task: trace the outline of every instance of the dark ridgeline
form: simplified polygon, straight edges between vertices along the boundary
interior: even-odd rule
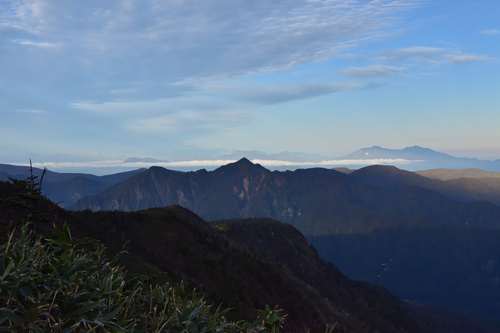
[[[346,174],[335,170],[316,168],[281,172],[268,170],[245,159],[222,167],[213,171],[179,172],[157,167],[153,167],[135,175],[94,196],[90,196],[77,202],[73,209],[110,210],[132,211],[175,204],[181,205],[210,220],[230,218],[269,217],[292,224],[308,236],[366,232],[387,227],[437,225],[497,227],[500,216],[500,207],[489,203],[473,202],[474,197],[452,191],[445,182],[434,180],[389,166],[372,166]]]

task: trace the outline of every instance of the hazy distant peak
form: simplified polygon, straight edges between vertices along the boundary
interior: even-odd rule
[[[416,153],[427,154],[432,154],[442,156],[451,157],[451,155],[428,148],[416,145],[412,146],[409,146],[402,149],[401,151],[406,152]]]
[[[368,158],[382,158],[401,159],[426,161],[430,160],[454,158],[447,154],[436,151],[422,146],[414,145],[415,146],[410,146],[399,149],[392,149],[379,146],[374,146],[362,148],[347,156],[347,158],[357,159]]]

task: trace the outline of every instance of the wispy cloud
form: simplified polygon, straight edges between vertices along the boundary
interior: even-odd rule
[[[189,93],[158,99],[115,100],[105,101],[80,101],[74,102],[70,105],[74,110],[92,113],[108,117],[128,117],[123,123],[126,129],[138,133],[162,134],[181,133],[190,133],[194,135],[204,134],[208,131],[216,131],[221,129],[234,127],[248,122],[258,110],[255,106],[262,107],[270,105],[347,91],[370,88],[370,84],[349,83],[320,84],[276,85],[251,84],[239,85],[231,81],[219,81],[212,83],[203,80],[203,84],[189,87]]]
[[[347,76],[358,77],[373,77],[388,76],[402,72],[404,69],[401,67],[399,67],[379,64],[377,65],[372,65],[361,67],[352,67],[341,70],[340,73]]]
[[[111,116],[126,116],[130,117],[161,116],[183,112],[189,113],[194,111],[207,113],[211,112],[226,111],[233,109],[238,106],[229,100],[219,100],[214,96],[205,96],[202,92],[156,99],[136,99],[120,100],[98,101],[79,101],[71,103],[70,107],[76,110],[97,114]]]
[[[202,83],[196,83],[186,86],[188,93],[180,94],[168,98],[152,99],[97,101],[78,101],[71,104],[72,108],[77,110],[102,114],[157,114],[176,113],[182,111],[190,112],[194,110],[201,111],[226,111],[238,108],[248,108],[255,104],[262,105],[267,105],[287,102],[347,91],[370,88],[371,84],[351,82],[327,83],[282,84],[247,84],[243,85],[230,81],[209,81],[203,80]]]
[[[58,49],[62,47],[62,44],[58,43],[49,42],[43,41],[39,41],[23,39],[16,39],[11,41],[14,43],[23,46],[36,48],[47,49]]]
[[[257,116],[260,112],[264,112],[267,106],[337,93],[375,87],[370,83],[342,82],[329,84],[325,83],[283,84],[239,84],[233,81],[217,81],[213,82],[202,80],[202,83],[191,83],[187,88],[189,92],[167,98],[155,99],[149,99],[97,101],[79,101],[71,103],[70,107],[77,111],[91,113],[105,117],[109,117],[121,119],[121,126],[128,131],[141,134],[167,135],[172,134],[196,137],[212,132],[233,128],[246,124]]]
[[[165,115],[142,118],[129,121],[125,126],[128,130],[139,133],[146,134],[182,134],[187,132],[193,136],[205,134],[208,131],[216,131],[223,128],[226,129],[244,124],[250,117],[250,113],[235,111],[189,111],[177,112]]]
[[[33,35],[41,33],[46,24],[48,3],[44,0],[6,0],[1,3],[2,10],[0,12],[0,30],[9,30],[25,32]]]
[[[174,101],[171,99],[166,98],[162,99],[142,100],[128,100],[124,101],[116,100],[97,102],[99,101],[81,101],[73,102],[70,106],[75,109],[90,112],[102,114],[143,114],[159,112],[169,112],[169,110],[173,108]]]
[[[244,101],[261,104],[274,104],[310,98],[347,91],[365,88],[368,85],[364,85],[355,83],[340,83],[336,84],[310,84],[290,85],[268,86],[259,86],[242,89],[236,96]]]
[[[397,50],[388,53],[387,57],[400,58],[422,58],[427,59],[441,54],[445,52],[445,49],[436,47],[422,46],[410,46],[412,47],[401,48]]]
[[[456,54],[449,54],[445,55],[445,58],[451,63],[458,64],[475,62],[479,62],[488,60],[489,58],[488,56],[472,54],[464,54],[458,53]]]
[[[47,112],[46,110],[40,109],[18,109],[14,111],[17,113],[24,114],[41,115],[46,114]]]
[[[445,48],[425,46],[413,46],[411,47],[402,48],[388,52],[381,56],[380,59],[385,60],[414,61],[420,61],[434,63],[446,63],[459,64],[484,61],[489,59],[488,55],[471,54],[458,50],[454,50]]]
[[[500,34],[500,29],[485,29],[480,32],[482,35],[489,36],[499,36]]]
[[[7,9],[0,14],[0,25],[29,33],[37,37],[37,41],[29,39],[18,41],[25,46],[55,48],[58,44],[48,41],[64,39],[66,51],[79,54],[96,69],[106,65],[120,70],[120,64],[134,62],[136,71],[128,71],[126,79],[133,80],[143,75],[173,81],[194,77],[221,75],[227,76],[281,69],[304,63],[333,57],[341,51],[381,37],[396,23],[401,12],[418,7],[420,0],[380,0],[376,1],[344,0],[297,0],[293,1],[243,0],[200,1],[194,0],[179,1],[135,0],[122,1],[112,0],[103,5],[101,1],[93,0],[78,2],[69,1],[57,2],[41,0],[6,0],[1,5]]]

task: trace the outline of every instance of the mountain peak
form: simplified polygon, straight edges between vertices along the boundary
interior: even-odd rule
[[[266,169],[259,164],[255,163],[252,162],[252,161],[245,157],[243,157],[237,161],[227,165],[229,166],[236,167],[242,169],[242,168],[247,169]]]
[[[215,171],[237,170],[243,172],[255,172],[268,171],[268,170],[259,164],[256,164],[251,161],[248,158],[244,157],[237,161],[220,167]]]
[[[239,165],[257,165],[253,163],[248,159],[249,158],[243,157],[241,159],[235,162],[234,163],[234,164]]]

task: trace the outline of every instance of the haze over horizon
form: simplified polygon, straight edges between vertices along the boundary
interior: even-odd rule
[[[354,170],[376,165],[384,165],[398,168],[409,171],[424,171],[439,170],[444,171],[454,169],[474,174],[478,172],[483,175],[489,171],[491,175],[498,173],[500,176],[500,159],[482,159],[474,157],[456,156],[416,145],[397,149],[393,149],[374,145],[362,148],[348,154],[340,156],[329,156],[317,154],[294,152],[286,152],[270,153],[259,151],[235,151],[228,153],[222,153],[205,158],[191,159],[159,159],[148,157],[130,157],[122,159],[87,160],[62,160],[42,161],[29,159],[29,163],[25,161],[5,163],[0,162],[0,169],[12,173],[17,174],[15,170],[22,170],[31,165],[36,168],[59,172],[84,173],[98,175],[109,175],[120,172],[157,167],[179,171],[212,170],[231,164],[249,163],[262,166],[270,170],[292,170],[314,168],[341,168],[337,171]]]
[[[30,158],[43,162],[106,161],[138,156],[174,160],[204,159],[240,150],[254,150],[268,152],[295,151],[331,157],[345,155],[360,148],[375,145],[396,148],[418,144],[455,155],[491,159],[500,159],[500,94],[500,23],[500,3],[490,0],[472,2],[403,0],[353,1],[348,0],[240,1],[140,1],[130,0],[70,2],[52,0],[0,1],[0,162],[23,162]]]

